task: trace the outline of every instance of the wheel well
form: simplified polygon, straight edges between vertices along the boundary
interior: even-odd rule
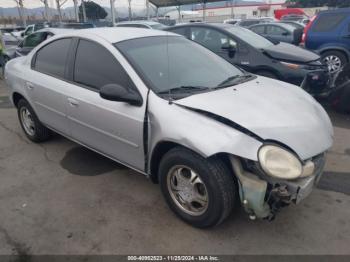
[[[158,170],[160,162],[163,156],[172,149],[176,147],[183,147],[188,149],[188,148],[180,144],[173,142],[168,141],[164,141],[157,144],[152,154],[150,166],[150,176],[151,180],[155,183],[158,183]],[[234,175],[232,168],[229,158],[227,153],[219,153],[214,155],[213,154],[210,158],[215,157],[221,160]]]
[[[151,161],[150,166],[150,170],[151,178],[154,183],[158,183],[158,171],[159,165],[161,160],[164,155],[165,154],[173,148],[179,146],[183,146],[181,145],[173,142],[165,141],[158,144],[157,144],[152,153]]]
[[[327,50],[324,50],[321,52],[321,56],[322,55],[327,52],[332,51],[340,52],[341,53],[346,57],[348,63],[349,61],[350,63],[350,58],[348,53],[343,50],[339,49],[325,49]]]
[[[21,99],[25,99],[22,95],[16,92],[13,94],[13,102],[16,107],[17,107],[18,103]]]

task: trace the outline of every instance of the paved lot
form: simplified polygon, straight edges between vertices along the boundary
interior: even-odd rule
[[[245,213],[239,210],[224,224],[216,228],[208,230],[201,230],[190,227],[177,219],[167,207],[161,196],[158,186],[153,184],[142,175],[136,173],[59,136],[47,143],[38,145],[29,142],[21,131],[15,110],[8,104],[4,87],[0,82],[0,254],[163,254],[187,254],[191,253],[230,254],[350,254],[350,117],[330,113],[335,126],[335,143],[329,154],[325,174],[318,189],[299,206],[292,206],[279,214],[274,222],[260,221],[250,221]]]

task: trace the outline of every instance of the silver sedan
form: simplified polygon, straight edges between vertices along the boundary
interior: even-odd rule
[[[20,123],[27,137],[34,142],[42,142],[50,138],[51,132],[57,132],[68,138],[146,175],[159,184],[169,206],[181,219],[197,227],[215,226],[225,220],[239,200],[251,218],[272,218],[279,209],[292,203],[298,203],[308,195],[321,176],[325,159],[325,152],[331,147],[333,140],[333,131],[331,123],[325,111],[314,99],[300,88],[286,83],[246,73],[203,47],[175,34],[161,31],[129,28],[101,28],[76,31],[52,37],[34,49],[28,56],[14,59],[7,64],[5,74],[13,103],[17,108]]]

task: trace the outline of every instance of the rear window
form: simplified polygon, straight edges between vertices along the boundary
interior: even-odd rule
[[[60,78],[64,78],[65,68],[66,61],[68,56],[71,40],[72,39],[60,39],[50,43],[40,49],[36,54],[34,66],[34,69],[38,71],[49,75],[56,76]]]
[[[316,32],[327,32],[332,31],[346,19],[348,15],[347,13],[330,13],[328,14],[324,14],[319,17],[314,23],[313,27],[312,27],[311,31]]]

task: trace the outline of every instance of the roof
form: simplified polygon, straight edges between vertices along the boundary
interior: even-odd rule
[[[152,4],[158,7],[178,6],[189,4],[199,4],[204,2],[204,0],[149,0]],[[219,2],[223,0],[205,0],[206,3],[215,2]]]
[[[115,43],[123,41],[137,38],[157,36],[164,36],[169,35],[178,36],[172,33],[159,30],[153,30],[140,28],[122,27],[104,27],[102,28],[96,28],[76,30],[69,30],[69,33],[65,34],[65,36],[80,37],[85,37],[90,38],[95,36],[103,39],[111,43]]]
[[[133,21],[125,21],[117,23],[119,24],[141,24],[152,25],[159,24],[158,22],[146,20],[135,20]]]
[[[54,35],[67,33],[72,32],[73,29],[69,29],[55,28],[44,28],[42,29],[41,29],[35,32],[35,33],[38,32],[50,32],[54,34]]]

